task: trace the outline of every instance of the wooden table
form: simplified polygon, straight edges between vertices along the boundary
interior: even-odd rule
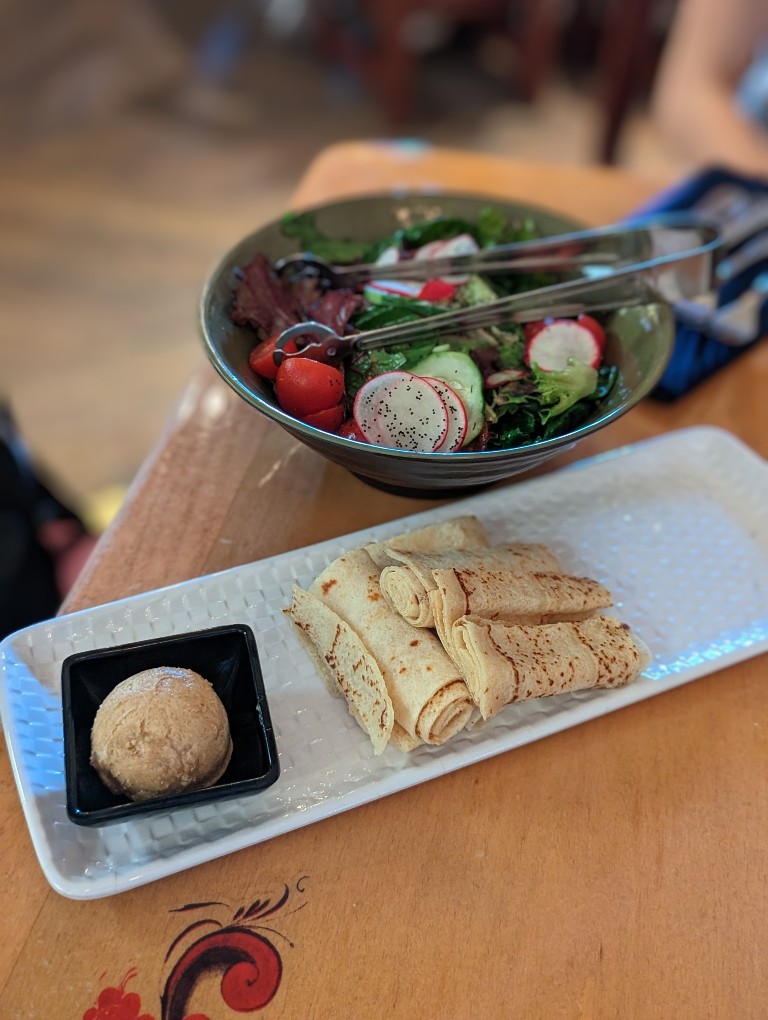
[[[117,897],[87,902],[68,901],[49,888],[34,856],[4,752],[0,790],[3,937],[0,941],[0,1017],[82,1017],[106,987],[121,985],[141,999],[141,1013],[159,1020],[169,950],[190,919],[177,911],[185,904],[216,901],[235,909],[291,890],[287,905],[264,922],[282,961],[281,983],[263,1015],[284,1017],[575,1018],[754,1018],[767,1016],[766,942],[768,813],[765,658],[755,659],[534,744]],[[376,492],[300,445],[233,395],[202,360],[121,510],[63,608],[76,610],[264,557],[428,508],[435,503]],[[608,169],[522,165],[510,160],[403,146],[351,143],[323,151],[309,169],[295,199],[295,206],[388,187],[434,186],[525,199],[595,223],[626,214],[659,185]],[[546,468],[686,425],[708,423],[725,427],[767,457],[768,348],[762,344],[675,405],[645,404]],[[195,990],[195,1017],[243,1016],[227,1008],[210,977]]]

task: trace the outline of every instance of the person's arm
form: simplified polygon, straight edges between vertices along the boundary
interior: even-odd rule
[[[735,94],[740,78],[751,62],[761,41],[768,42],[768,4],[763,0],[682,0],[664,51],[655,87],[652,106],[654,117],[663,135],[679,155],[693,163],[726,165],[748,174],[768,176],[768,133],[738,109]]]

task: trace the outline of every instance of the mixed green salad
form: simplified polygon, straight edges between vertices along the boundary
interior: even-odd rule
[[[532,221],[513,222],[491,205],[480,212],[475,222],[442,216],[404,227],[370,245],[329,238],[318,229],[313,214],[287,214],[281,223],[284,234],[296,241],[296,248],[335,264],[380,263],[381,278],[354,290],[328,287],[319,278],[282,278],[267,255],[259,253],[239,271],[231,312],[234,322],[254,328],[256,340],[249,361],[252,370],[273,384],[277,402],[286,412],[310,424],[360,441],[419,451],[458,452],[515,447],[566,433],[586,421],[616,383],[617,368],[604,362],[605,335],[603,326],[592,317],[546,320],[521,326],[513,323],[332,358],[316,347],[301,348],[291,342],[285,351],[291,355],[278,365],[274,345],[284,328],[308,320],[323,322],[341,335],[388,326],[488,302],[500,296],[545,285],[555,279],[542,274],[453,276],[422,281],[387,279],[387,266],[394,262],[460,253],[537,237]]]

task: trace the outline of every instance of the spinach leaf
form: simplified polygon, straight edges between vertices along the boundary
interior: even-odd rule
[[[296,239],[302,251],[311,251],[314,255],[334,263],[342,264],[363,261],[370,246],[368,242],[358,242],[330,239],[317,228],[314,215],[310,213],[293,213],[289,212],[282,217],[281,226],[283,234],[287,237]]]
[[[530,400],[524,400],[509,406],[509,412],[500,419],[492,436],[490,445],[494,448],[504,448],[529,443],[539,438],[541,429],[540,422],[535,402]]]
[[[517,223],[511,221],[497,207],[489,206],[482,209],[478,215],[478,222],[473,231],[482,247],[533,240],[538,236],[534,221],[529,218]]]
[[[431,220],[424,221],[402,229],[394,235],[406,249],[417,248],[432,241],[448,239],[467,232],[477,240],[477,226],[461,218],[437,217]]]
[[[585,422],[593,410],[594,404],[591,400],[587,398],[573,404],[559,415],[551,418],[544,424],[540,438],[545,439],[552,438],[576,428]]]
[[[494,246],[500,243],[508,228],[508,219],[497,207],[486,207],[479,212],[477,228],[478,241],[482,247]]]
[[[430,353],[434,346],[434,339],[430,339],[414,343],[399,345],[395,347],[375,349],[361,352],[350,359],[345,371],[345,388],[348,398],[353,399],[360,387],[369,379],[386,372],[400,370],[409,370]]]
[[[445,309],[437,305],[411,298],[404,298],[393,295],[381,298],[379,302],[364,309],[353,318],[354,324],[357,329],[366,330],[407,322],[436,315],[442,313]]]
[[[374,351],[362,352],[351,359],[347,365],[345,373],[345,389],[347,397],[352,401],[360,388],[367,380],[381,373],[402,369],[406,363],[406,357],[402,352],[382,349]]]
[[[607,397],[617,383],[619,375],[619,371],[617,365],[602,365],[598,370],[598,380],[597,385],[590,399],[596,402]]]

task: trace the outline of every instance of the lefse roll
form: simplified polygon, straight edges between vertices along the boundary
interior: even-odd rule
[[[633,637],[628,627],[615,618],[599,614],[578,622],[563,622],[538,625],[519,625],[473,617],[463,617],[453,625],[453,649],[483,719],[489,719],[506,705],[519,701],[593,688],[611,688],[625,685],[637,676],[648,663],[649,656]]]
[[[434,634],[428,631],[417,631],[389,606],[382,594],[379,584],[379,569],[365,549],[357,549],[336,559],[318,576],[309,589],[309,595],[333,613],[356,634],[365,653],[362,658],[369,665],[371,659],[379,669],[394,710],[397,743],[417,743],[442,744],[465,726],[473,711],[474,705],[463,677]],[[294,601],[289,612],[295,620],[297,596],[294,592]],[[332,671],[339,669],[325,653],[326,662]],[[344,682],[357,683],[356,675],[345,675]]]
[[[434,552],[384,547],[392,562],[382,570],[380,582],[383,593],[394,609],[415,627],[435,627],[434,602],[430,593],[438,588],[438,571],[461,569],[482,578],[491,572],[503,583],[510,573],[517,574],[536,571],[557,571],[561,568],[556,556],[545,546],[536,544],[515,543],[504,546],[458,549],[444,548]],[[460,596],[452,600],[452,605],[464,604]],[[495,585],[492,597],[497,597],[499,585]],[[466,607],[454,616],[464,615]]]
[[[491,546],[484,526],[472,515],[451,519],[351,551],[332,562],[305,591],[296,586],[289,613],[331,690],[346,697],[350,712],[369,735],[377,754],[390,745],[407,752],[422,743],[438,745],[494,716],[505,704],[588,688],[621,686],[634,680],[651,659],[649,653],[626,624],[601,612],[612,605],[612,594],[595,579],[567,574],[553,551],[541,544],[519,542],[501,546]]]

